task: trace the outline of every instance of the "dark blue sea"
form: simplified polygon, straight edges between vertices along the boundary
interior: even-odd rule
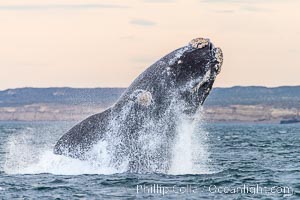
[[[184,134],[181,139],[183,146],[175,149],[173,168],[169,173],[161,174],[157,173],[139,174],[132,174],[107,168],[101,168],[98,163],[88,163],[61,156],[53,155],[52,150],[53,146],[60,136],[64,134],[75,123],[65,122],[0,122],[0,199],[7,199],[137,199],[242,199],[300,199],[300,124],[283,125],[271,124],[199,124],[199,132],[203,132],[200,138],[196,155],[199,157],[196,171],[189,162],[190,149]]]

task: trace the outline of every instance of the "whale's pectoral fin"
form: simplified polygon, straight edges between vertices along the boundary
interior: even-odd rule
[[[86,159],[85,151],[86,152],[91,149],[91,147],[101,139],[106,130],[106,125],[109,119],[109,116],[111,112],[111,108],[101,113],[93,115],[76,125],[60,138],[56,144],[54,148],[54,154],[65,155],[75,158]]]

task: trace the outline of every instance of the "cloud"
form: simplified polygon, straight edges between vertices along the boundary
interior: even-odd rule
[[[215,12],[220,13],[233,13],[236,11],[232,10],[228,10],[230,9],[226,10],[215,10]]]
[[[209,3],[233,3],[246,4],[250,4],[255,3],[260,4],[271,3],[282,2],[282,0],[264,0],[266,1],[258,0],[200,0],[200,2]],[[284,0],[287,2],[290,1],[288,2],[298,1],[296,0]]]
[[[124,35],[120,37],[120,39],[125,40],[131,40],[135,38],[135,36],[133,35]]]
[[[248,5],[249,6],[242,6],[241,9],[242,10],[250,12],[263,12],[272,11],[270,9],[262,8],[256,6],[252,6]]]
[[[240,7],[234,10],[233,9],[223,10],[215,10],[216,13],[227,14],[231,14],[236,13],[241,11],[246,12],[268,12],[272,11],[272,10],[264,8],[260,8],[255,6],[240,6]]]
[[[135,25],[144,26],[153,26],[157,24],[154,22],[142,19],[133,19],[135,20],[131,20],[130,23]]]
[[[248,1],[246,0],[247,1],[243,0],[245,1],[241,0],[201,0],[201,2],[212,3],[242,3]],[[247,0],[250,1],[252,0]]]
[[[0,5],[0,10],[43,10],[62,9],[101,9],[124,8],[128,8],[128,7],[123,5],[109,4],[33,4],[31,5]]]
[[[177,1],[175,0],[143,0],[144,2],[151,3],[169,3]]]

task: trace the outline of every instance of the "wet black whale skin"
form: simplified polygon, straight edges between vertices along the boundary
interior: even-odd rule
[[[208,95],[213,85],[217,72],[216,65],[218,62],[215,57],[213,45],[209,41],[208,45],[202,48],[196,48],[190,45],[178,49],[165,56],[145,70],[141,75],[139,75],[118,100],[115,105],[101,113],[89,117],[76,125],[59,139],[54,148],[54,153],[84,160],[89,157],[88,151],[100,140],[104,138],[106,134],[115,134],[121,138],[122,143],[117,147],[121,149],[117,154],[126,154],[130,156],[133,163],[136,162],[138,153],[132,151],[133,146],[137,152],[139,148],[136,141],[140,134],[146,131],[155,131],[166,135],[167,140],[166,145],[162,148],[167,149],[174,135],[176,124],[178,121],[178,109],[175,113],[176,106],[172,108],[172,102],[177,101],[183,102],[184,107],[182,111],[191,115],[195,113],[197,109],[204,101]],[[144,105],[137,100],[137,96],[145,92],[151,95],[149,105]],[[197,87],[198,82],[193,83],[193,81],[205,76],[210,70],[210,78],[205,82],[195,91],[194,88]],[[154,125],[150,126],[145,129],[145,125],[151,121]],[[191,88],[181,89],[192,83]],[[164,151],[165,156],[169,156],[168,152]]]

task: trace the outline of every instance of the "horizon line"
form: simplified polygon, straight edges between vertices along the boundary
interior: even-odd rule
[[[62,88],[69,89],[126,89],[129,87],[117,87],[119,86],[111,87],[77,87],[63,86],[59,86],[41,87],[36,87],[26,86],[24,87],[10,88],[4,89],[0,89],[0,92],[2,92],[10,90],[27,89],[64,89]],[[300,85],[288,85],[272,86],[254,85],[245,85],[247,86],[241,85],[233,85],[235,86],[221,87],[214,87],[211,89],[227,89],[239,87],[243,88],[250,87],[256,87],[272,89],[286,87],[300,87]]]

